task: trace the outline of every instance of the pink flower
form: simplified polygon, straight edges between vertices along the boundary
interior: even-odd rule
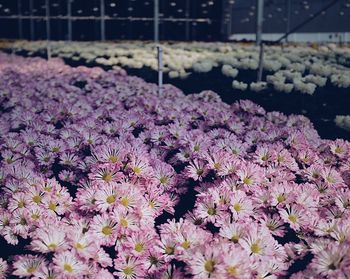
[[[2,279],[6,278],[6,275],[8,271],[8,265],[6,261],[1,258],[0,259],[0,279]]]
[[[350,258],[348,253],[349,245],[344,246],[340,246],[334,243],[330,243],[324,250],[318,251],[315,255],[314,259],[312,261],[311,266],[319,276],[330,278],[346,278],[348,274],[348,269],[350,262]]]
[[[234,222],[232,223],[224,223],[220,229],[219,235],[223,237],[228,239],[234,243],[238,243],[239,240],[243,238],[247,233],[248,226],[244,223]]]
[[[27,255],[24,255],[20,256],[16,256],[15,260],[13,264],[14,272],[13,270],[13,275],[19,276],[21,278],[27,277],[31,276],[37,272],[41,267],[46,265],[46,262],[44,258],[40,256]]]
[[[236,172],[239,178],[241,183],[245,186],[255,186],[262,182],[264,179],[264,171],[258,166],[254,164],[250,163],[245,163],[247,164],[242,164],[240,169]]]
[[[243,278],[241,279],[248,278],[252,278],[251,270],[251,266],[249,260],[249,254],[244,250],[240,247],[234,246],[222,243],[222,248],[224,253],[223,262],[223,278]]]
[[[134,257],[128,256],[124,256],[114,261],[114,265],[117,272],[113,273],[119,277],[117,278],[126,279],[133,279],[140,278],[144,277],[145,273],[145,269],[144,271],[142,264],[142,261]]]
[[[285,229],[284,222],[278,214],[275,214],[271,215],[263,215],[262,220],[263,218],[263,223],[264,223],[271,233],[271,234],[275,236],[282,237],[285,235]]]
[[[32,236],[33,239],[30,245],[32,250],[37,251],[43,253],[58,252],[67,249],[66,236],[65,230],[56,226],[49,226],[51,227],[37,229]]]
[[[93,219],[91,225],[91,230],[92,236],[95,236],[97,241],[102,245],[105,245],[112,246],[115,242],[117,238],[117,223],[119,222],[107,214],[105,213],[101,215],[96,215]]]
[[[220,250],[216,249],[212,246],[208,246],[205,248],[203,248],[195,252],[192,258],[188,260],[188,267],[189,273],[190,271],[194,278],[198,279],[215,278],[223,278],[223,256]]]
[[[286,208],[279,211],[281,218],[287,223],[289,223],[290,227],[295,230],[298,231],[302,228],[301,227],[307,226],[307,225],[310,220],[308,219],[309,215],[305,208],[299,205],[287,205]]]
[[[95,203],[97,207],[97,209],[101,212],[105,212],[108,210],[112,210],[114,207],[118,202],[119,196],[119,192],[120,184],[114,183],[108,183],[107,185],[103,185],[103,187],[98,187],[94,195]]]
[[[296,191],[296,184],[292,182],[290,183],[286,182],[282,182],[284,183],[273,184],[270,186],[271,200],[271,205],[274,206],[279,206],[279,208],[282,204],[286,204],[291,202],[295,200],[296,196],[295,189]]]
[[[208,171],[205,162],[197,159],[192,160],[190,163],[185,169],[185,170],[184,174],[189,177],[195,180],[195,181],[198,180],[200,181],[207,175]]]
[[[261,226],[255,225],[257,224],[253,224],[247,228],[247,232],[243,238],[239,239],[239,243],[247,253],[253,256],[253,257],[270,256],[274,253],[273,252],[275,241],[272,236],[268,232],[268,230]]]
[[[60,274],[64,278],[73,278],[82,277],[85,273],[88,267],[84,265],[73,252],[70,252],[66,251],[61,253],[56,253],[53,259],[54,266],[54,270]]]
[[[230,209],[232,213],[234,220],[243,219],[247,218],[252,215],[254,208],[250,197],[246,195],[244,191],[237,190],[234,193],[231,197],[230,202]]]

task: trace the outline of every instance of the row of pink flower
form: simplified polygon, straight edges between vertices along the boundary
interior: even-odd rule
[[[292,274],[292,278],[350,278],[350,143],[342,140],[331,141],[320,139],[309,120],[302,116],[286,116],[277,112],[269,112],[249,101],[241,101],[231,105],[223,103],[215,93],[207,91],[186,96],[178,89],[167,84],[160,96],[154,84],[149,84],[138,78],[128,76],[121,70],[104,71],[100,68],[70,67],[57,60],[28,59],[0,54],[0,148],[1,154],[0,177],[0,235],[10,245],[20,245],[25,239],[29,244],[21,254],[9,259],[0,259],[0,278],[5,278],[11,274],[23,278],[280,278],[289,275],[299,260],[310,258],[305,269]],[[188,204],[188,211],[182,215],[176,205],[190,196],[194,189],[196,193],[194,205]],[[176,217],[165,222],[160,221],[166,212]]]

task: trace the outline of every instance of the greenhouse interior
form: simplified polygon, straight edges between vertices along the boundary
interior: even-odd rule
[[[73,278],[124,279],[281,279],[350,278],[350,0],[0,0],[0,278],[69,279]]]

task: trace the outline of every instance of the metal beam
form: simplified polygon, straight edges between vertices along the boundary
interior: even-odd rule
[[[333,1],[324,6],[324,7],[314,14],[296,26],[287,32],[287,33],[277,40],[274,42],[278,43],[280,42],[291,34],[295,32],[319,16],[325,11],[329,9],[336,4],[339,0],[333,0]]]
[[[202,23],[217,22],[214,20],[212,20],[208,18],[162,18],[161,21],[168,22],[195,22]],[[150,21],[154,22],[154,17],[149,18],[147,17],[114,17],[106,16],[105,15],[104,20],[119,21],[146,21],[150,22]],[[64,16],[50,16],[50,19],[53,19],[68,20],[69,18],[73,20],[98,20],[102,18],[99,16],[70,16],[72,17]],[[20,18],[22,19],[45,20],[46,16],[28,16],[20,15],[22,16],[14,15],[6,16],[0,15],[0,19],[16,19]]]
[[[154,0],[154,42],[157,43],[159,42],[159,0]]]
[[[262,40],[263,24],[264,6],[264,0],[257,0],[257,19],[256,36],[256,45],[260,46]]]
[[[105,41],[106,40],[105,33],[105,2],[104,0],[100,0],[100,10],[101,16],[100,23],[100,27],[101,41]]]

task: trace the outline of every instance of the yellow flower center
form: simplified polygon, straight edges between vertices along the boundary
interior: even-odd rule
[[[337,146],[335,149],[335,153],[337,153],[338,154],[343,152],[343,149],[341,147]]]
[[[251,252],[255,254],[259,254],[261,252],[261,248],[259,244],[257,243],[253,243],[251,246]]]
[[[73,272],[73,268],[70,264],[66,263],[64,265],[64,271],[69,272],[67,273],[72,273]]]
[[[123,197],[121,200],[121,204],[126,207],[128,206],[130,202],[128,198],[127,197]]]
[[[235,203],[233,207],[236,212],[240,212],[242,208],[241,204],[237,203]]]
[[[129,224],[128,223],[127,219],[123,218],[121,218],[120,223],[123,227],[128,227]]]
[[[137,166],[134,166],[132,169],[135,174],[140,174],[141,172],[141,168]]]
[[[326,177],[327,182],[332,183],[332,184],[335,183],[335,179],[333,177],[329,176]]]
[[[194,147],[194,151],[198,152],[200,149],[200,145],[199,144],[195,144]]]
[[[209,273],[212,273],[215,269],[215,262],[212,260],[207,260],[204,265],[205,270]]]
[[[235,243],[239,243],[238,242],[240,238],[239,235],[235,234],[237,235],[233,235],[230,240]]]
[[[47,246],[50,250],[54,250],[58,247],[57,244],[53,243],[52,243]]]
[[[288,218],[292,223],[296,223],[298,221],[298,217],[294,214],[290,214]]]
[[[278,155],[277,158],[278,163],[279,162],[283,162],[285,159],[282,155]]]
[[[27,272],[31,274],[35,272],[36,270],[36,268],[34,267],[29,267],[28,269],[27,267]]]
[[[52,187],[48,186],[45,186],[43,189],[45,190],[43,191],[50,192],[52,191]]]
[[[282,202],[286,201],[286,196],[283,194],[279,194],[277,197],[277,199],[278,203],[282,203]]]
[[[33,213],[31,216],[32,219],[34,220],[38,220],[40,218],[39,214]]]
[[[106,226],[102,228],[102,232],[104,235],[108,235],[107,236],[112,234],[113,228],[110,226]]]
[[[236,267],[234,266],[229,266],[226,270],[228,274],[233,275],[231,276],[236,276],[238,275],[238,271]]]
[[[141,243],[136,243],[134,249],[135,251],[139,252],[139,253],[143,251],[143,244]]]
[[[160,184],[166,184],[168,182],[168,178],[166,176],[162,176],[160,179]]]
[[[265,156],[264,154],[261,158],[262,161],[267,161],[269,157],[265,154]]]
[[[132,275],[134,271],[135,270],[131,267],[127,266],[127,267],[123,269],[123,273],[126,275]]]
[[[38,204],[40,203],[42,199],[40,195],[35,195],[35,197],[34,195],[32,199],[33,201],[34,202]]]
[[[216,214],[216,209],[212,207],[210,207],[209,209],[208,207],[207,213],[212,216]]]
[[[203,175],[204,171],[203,169],[199,168],[199,170],[198,168],[196,172],[197,174],[199,176]]]
[[[107,172],[102,175],[102,180],[107,181],[105,182],[110,182],[113,178],[112,174],[109,172]]]
[[[27,220],[23,217],[21,217],[20,220],[20,225],[24,226],[27,225]]]
[[[55,211],[57,207],[57,205],[55,203],[51,202],[50,201],[48,208],[53,211]]]
[[[219,163],[214,163],[214,168],[215,170],[219,170],[221,168],[221,164]]]
[[[155,202],[154,201],[150,201],[149,204],[149,205],[153,210],[155,207]]]
[[[78,243],[75,244],[75,248],[79,250],[86,248],[85,247],[85,246],[78,242]]]
[[[24,208],[26,204],[24,204],[26,203],[22,200],[18,202],[18,208]]]
[[[167,246],[165,249],[165,253],[168,255],[170,255],[174,254],[175,249],[173,249],[175,248],[171,246]]]
[[[107,197],[106,200],[108,204],[111,204],[115,202],[116,200],[116,196],[115,195],[111,195]]]
[[[247,185],[251,185],[253,182],[254,181],[250,178],[249,177],[245,177],[243,180],[243,183]]]
[[[190,247],[191,244],[190,241],[186,240],[180,245],[185,249],[191,248]]]
[[[112,155],[109,157],[109,161],[113,163],[116,163],[118,161],[118,157],[114,155]]]

